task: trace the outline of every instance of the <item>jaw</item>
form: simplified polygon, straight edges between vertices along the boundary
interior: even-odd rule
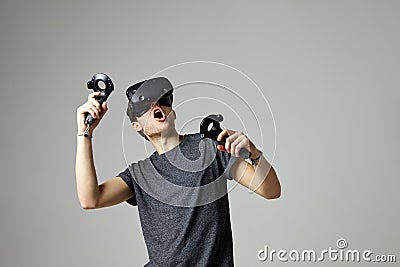
[[[144,128],[146,128],[146,135],[153,138],[155,137],[158,138],[167,138],[176,134],[175,123],[175,119],[171,109],[168,113],[168,111],[163,114],[164,117],[162,119],[158,119],[150,116],[148,116],[147,121],[147,126],[145,122],[143,129]],[[152,115],[155,113],[151,114]]]

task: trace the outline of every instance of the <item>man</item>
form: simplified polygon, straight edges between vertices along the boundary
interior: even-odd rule
[[[228,136],[223,147],[210,139],[201,139],[199,133],[180,135],[175,128],[176,114],[172,107],[173,88],[169,80],[162,76],[137,83],[127,89],[128,106],[127,113],[135,130],[152,143],[156,151],[148,158],[132,164],[116,176],[99,185],[93,161],[91,135],[107,111],[107,103],[100,105],[95,99],[96,93],[90,94],[87,102],[77,109],[78,135],[77,139],[76,172],[77,191],[81,206],[85,209],[95,209],[115,205],[125,201],[130,204],[138,207],[142,229],[150,260],[145,266],[233,266],[233,249],[228,197],[226,190],[226,179],[233,179],[267,199],[279,198],[281,190],[279,180],[273,168],[245,134],[226,129],[217,136],[219,141]],[[95,120],[86,137],[81,134],[85,129],[84,119],[89,112]],[[250,152],[252,164],[238,157],[240,149],[246,149]]]

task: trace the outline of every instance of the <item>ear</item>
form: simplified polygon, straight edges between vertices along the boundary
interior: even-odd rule
[[[175,120],[176,118],[176,114],[175,110],[172,110],[174,118]]]
[[[137,122],[133,122],[132,124],[132,128],[139,132],[139,131],[143,131],[141,130],[143,129],[141,125],[136,121]]]

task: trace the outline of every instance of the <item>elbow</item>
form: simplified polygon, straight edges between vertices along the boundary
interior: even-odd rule
[[[270,179],[271,183],[267,186],[267,188],[263,187],[265,188],[265,193],[263,196],[267,199],[269,200],[276,199],[280,198],[281,194],[281,185],[274,169],[272,167],[273,172],[273,176],[272,176],[266,179]]]
[[[276,199],[280,198],[281,194],[281,193],[280,189],[278,193],[277,191],[275,194],[268,195],[264,197],[269,200]]]
[[[82,209],[86,210],[95,209],[95,206],[89,205],[81,204]]]
[[[81,204],[82,209],[87,210],[91,209],[95,209],[97,208],[97,204],[94,202],[80,201],[80,206]]]
[[[265,198],[269,200],[276,199],[280,198],[281,194],[281,188],[279,184],[278,187],[276,191],[273,192],[275,193],[269,193],[264,195]]]
[[[86,210],[95,209],[96,209],[96,206],[95,205],[91,205],[81,204],[82,209]]]

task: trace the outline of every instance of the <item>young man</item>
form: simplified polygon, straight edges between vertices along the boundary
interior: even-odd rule
[[[179,135],[175,128],[176,114],[172,107],[173,88],[170,82],[164,76],[136,83],[127,89],[128,105],[127,114],[132,123],[132,127],[151,143],[156,150],[150,157],[132,164],[116,176],[99,185],[93,161],[91,136],[93,131],[107,112],[107,103],[100,105],[95,99],[96,93],[90,94],[87,102],[77,109],[78,133],[82,133],[87,126],[83,123],[88,112],[96,119],[89,132],[89,138],[78,134],[76,161],[76,178],[78,195],[81,206],[85,209],[95,209],[115,205],[125,201],[130,204],[138,207],[142,229],[150,260],[145,266],[233,266],[233,249],[228,197],[226,190],[226,179],[233,179],[267,199],[279,198],[281,190],[279,180],[273,168],[246,135],[240,132],[225,129],[218,137],[218,141],[228,135],[224,147],[209,139],[202,139],[199,133]],[[252,165],[239,157],[239,151],[244,148],[251,153]]]

